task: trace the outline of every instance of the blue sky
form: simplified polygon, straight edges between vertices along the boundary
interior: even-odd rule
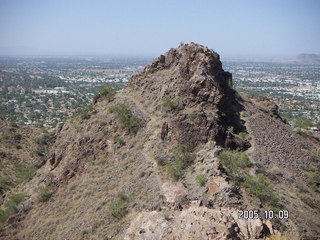
[[[0,54],[23,54],[110,55],[123,55],[156,56],[166,51],[172,47],[178,46],[180,42],[197,42],[215,50],[222,55],[230,57],[256,56],[261,57],[283,57],[291,56],[301,53],[320,53],[320,1],[314,0],[219,0],[192,0],[119,0],[115,1],[103,0],[0,0]]]

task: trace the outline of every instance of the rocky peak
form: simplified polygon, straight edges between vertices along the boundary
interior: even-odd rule
[[[226,146],[226,129],[231,125],[237,125],[238,118],[237,117],[240,107],[235,97],[235,93],[231,87],[232,83],[232,74],[223,70],[219,55],[215,52],[199,44],[191,43],[189,44],[181,44],[179,47],[170,49],[167,53],[157,58],[140,73],[132,77],[131,81],[127,88],[129,92],[138,92],[145,100],[150,102],[154,109],[161,112],[163,109],[164,101],[174,106],[169,109],[174,116],[164,124],[168,124],[167,130],[171,131],[173,141],[178,144],[184,144],[193,146],[210,141],[214,141],[223,146]],[[227,145],[237,147],[230,138],[229,137]],[[232,113],[233,117],[227,117]]]
[[[177,48],[172,48],[164,55],[162,55],[156,59],[139,74],[132,77],[129,87],[145,89],[145,93],[159,92],[159,98],[167,94],[172,97],[181,96],[195,98],[193,100],[210,102],[218,104],[220,101],[223,94],[231,82],[232,76],[231,74],[223,70],[219,55],[215,52],[208,49],[208,48],[198,44],[192,43],[188,44],[182,44]]]

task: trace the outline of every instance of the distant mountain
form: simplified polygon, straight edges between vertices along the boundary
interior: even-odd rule
[[[290,63],[294,63],[309,64],[320,64],[320,55],[312,54],[300,54],[295,57],[287,61]]]

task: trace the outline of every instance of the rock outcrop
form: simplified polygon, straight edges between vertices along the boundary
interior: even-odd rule
[[[188,144],[193,147],[200,143],[205,143],[208,141],[213,140],[222,146],[226,146],[226,130],[228,126],[237,124],[239,120],[235,115],[231,118],[227,117],[239,111],[241,107],[236,100],[235,93],[231,87],[232,83],[232,74],[224,71],[218,54],[201,45],[192,43],[190,44],[184,44],[175,49],[172,49],[165,54],[156,59],[153,63],[148,66],[139,74],[133,76],[128,86],[130,90],[138,90],[147,99],[157,103],[155,107],[157,110],[167,103],[169,109],[175,113],[172,119],[167,122],[168,128],[171,132],[172,141],[178,144]],[[228,144],[234,148],[239,147],[231,142]]]

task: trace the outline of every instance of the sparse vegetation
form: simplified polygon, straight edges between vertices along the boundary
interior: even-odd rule
[[[124,201],[124,202],[129,200],[129,198],[126,194],[122,192],[118,192],[117,194],[117,198],[122,201]]]
[[[38,199],[40,202],[44,202],[48,201],[53,194],[54,193],[54,189],[53,186],[49,185],[41,187],[40,187],[38,191]]]
[[[220,162],[228,175],[233,178],[242,176],[241,169],[243,169],[251,166],[251,163],[247,154],[246,153],[235,150],[227,150],[229,151],[224,151],[219,154],[218,157],[220,161]]]
[[[120,136],[116,136],[114,139],[115,142],[121,146],[124,146],[126,143],[124,139]]]
[[[319,190],[320,182],[320,173],[319,171],[315,171],[309,174],[308,175],[308,181],[310,185],[313,190],[317,191]]]
[[[310,207],[314,209],[316,209],[320,210],[320,201],[315,199],[312,199],[305,194],[304,194],[300,197],[302,201]]]
[[[130,134],[136,134],[140,127],[142,127],[142,121],[138,117],[134,116],[128,105],[124,104],[119,104],[109,108],[109,111],[112,113],[116,114],[120,124],[120,127],[124,129]]]
[[[116,199],[112,201],[109,205],[109,210],[112,216],[118,220],[119,220],[125,216],[128,212],[126,205],[126,200],[127,202],[129,198],[123,192],[119,192],[117,195]]]
[[[247,188],[252,196],[259,198],[262,203],[266,203],[272,207],[272,208],[275,212],[279,210],[278,206],[279,204],[279,198],[274,195],[267,179],[264,175],[260,174],[256,176],[252,176],[246,175],[244,181],[243,186]]]
[[[14,146],[15,148],[19,150],[20,149],[22,149],[22,147],[19,143],[15,143]]]
[[[163,107],[169,110],[172,110],[177,109],[180,103],[180,98],[176,98],[172,99],[168,96],[166,96],[162,98],[162,103]]]
[[[201,186],[205,186],[205,185],[207,182],[208,181],[207,176],[206,174],[201,174],[197,176],[196,179],[197,183]]]
[[[24,182],[26,182],[32,179],[36,170],[34,167],[26,166],[21,164],[17,164],[16,167],[16,175],[17,179],[16,184],[20,184]]]
[[[9,189],[9,187],[13,185],[13,183],[11,179],[8,176],[4,176],[0,178],[0,194],[4,192]]]
[[[105,165],[107,161],[106,156],[104,155],[100,155],[102,156],[99,156],[98,160],[98,164],[103,165]]]
[[[106,85],[106,86],[101,87],[99,92],[94,97],[94,99],[95,101],[101,98],[103,99],[107,99],[108,101],[112,101],[116,93],[115,89],[111,86],[110,85]]]
[[[245,187],[248,189],[251,195],[255,196],[264,201],[269,197],[269,186],[266,177],[263,175],[261,174],[257,176],[251,176],[247,175],[245,178],[243,185]]]
[[[85,106],[79,109],[78,113],[75,115],[78,117],[82,120],[85,120],[90,118],[93,112],[93,108],[94,109],[92,105],[88,105],[86,106]]]
[[[183,168],[183,164],[180,162],[175,161],[173,162],[168,164],[167,167],[167,171],[169,175],[170,176],[176,181],[177,181],[182,177],[184,173]]]
[[[4,209],[0,209],[0,222],[1,224],[5,223],[8,218],[9,217],[13,214],[17,212],[17,208],[18,204],[22,202],[25,196],[23,193],[18,193],[20,194],[16,194],[10,197],[8,201],[4,203]]]
[[[47,134],[42,134],[41,136],[35,139],[35,141],[37,144],[44,145],[48,144],[49,135]]]
[[[184,173],[184,169],[188,167],[192,161],[192,157],[191,155],[188,147],[184,145],[180,146],[179,146],[173,149],[172,154],[174,161],[168,164],[167,167],[167,171],[170,176],[176,181],[177,181],[182,177]]]
[[[308,181],[309,186],[315,191],[317,191],[319,190],[320,182],[320,173],[317,167],[312,165],[306,166],[308,165],[302,164],[298,165],[305,171],[306,171],[304,174]]]

